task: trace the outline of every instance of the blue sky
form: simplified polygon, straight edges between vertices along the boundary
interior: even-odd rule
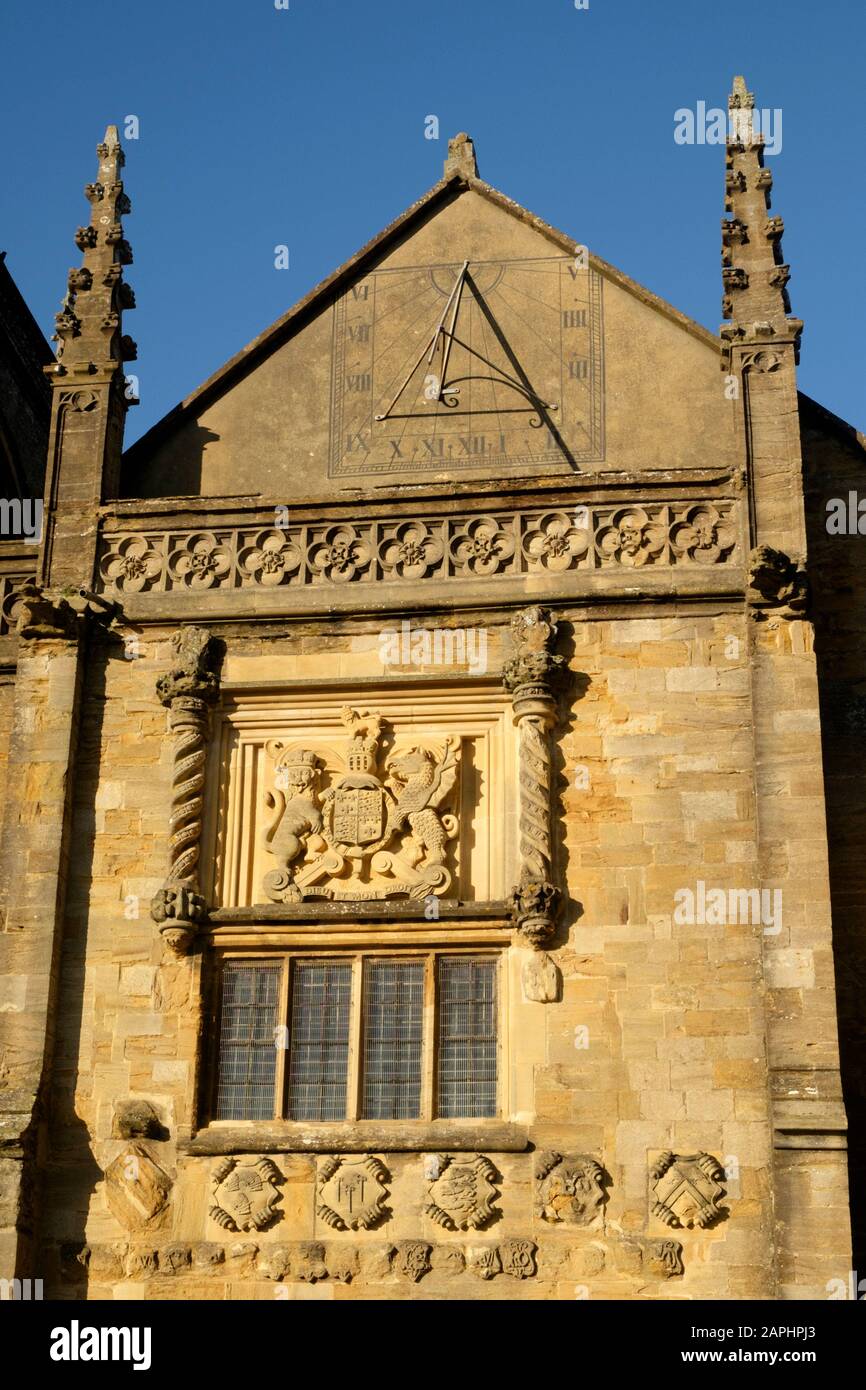
[[[0,249],[45,333],[50,336],[68,268],[79,261],[72,234],[89,215],[82,188],[95,175],[95,146],[108,122],[138,116],[139,139],[127,142],[126,186],[134,205],[125,227],[136,259],[128,274],[140,305],[125,321],[139,345],[140,406],[129,414],[129,443],[438,179],[450,134],[466,128],[476,141],[481,176],[716,332],[720,322],[720,242],[725,154],[718,145],[676,145],[673,114],[680,107],[723,106],[733,73],[743,72],[760,106],[782,109],[782,150],[767,161],[774,173],[773,213],[783,216],[793,311],[805,320],[800,387],[858,427],[866,429],[866,269],[866,132],[862,80],[866,7],[853,0],[785,0],[784,5],[698,0],[592,0],[584,11],[571,0],[292,0],[279,11],[272,0],[148,0],[147,4],[5,0],[3,28],[7,60],[0,96]],[[290,269],[274,269],[274,246],[289,246]],[[439,117],[440,141],[425,139],[425,117]]]

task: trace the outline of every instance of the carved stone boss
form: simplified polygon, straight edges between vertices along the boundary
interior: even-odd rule
[[[206,753],[211,707],[218,696],[219,682],[214,668],[213,645],[209,630],[192,626],[178,631],[172,637],[176,664],[157,681],[157,692],[162,703],[169,709],[169,728],[175,739],[168,875],[152,901],[151,913],[170,949],[180,954],[188,951],[207,907],[199,892],[198,875]]]
[[[503,680],[512,697],[514,719],[519,731],[519,793],[520,879],[511,896],[512,914],[522,937],[533,949],[542,949],[552,936],[561,893],[553,881],[551,806],[552,756],[550,732],[557,720],[555,690],[562,677],[565,658],[554,652],[558,627],[547,609],[534,605],[514,615],[511,628],[517,654],[504,665]]]

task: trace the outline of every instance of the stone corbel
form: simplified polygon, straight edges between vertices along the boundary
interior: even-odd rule
[[[20,586],[16,597],[17,629],[18,637],[27,640],[58,640],[75,641],[79,634],[78,615],[64,597],[51,594],[33,580],[28,580]]]
[[[17,591],[15,602],[17,635],[24,640],[58,640],[75,641],[83,632],[88,621],[93,620],[113,630],[113,625],[121,612],[120,604],[103,598],[82,587],[71,587],[58,591],[50,591],[34,580],[26,580]]]
[[[523,940],[535,952],[542,951],[553,935],[561,894],[553,880],[551,795],[552,757],[550,733],[557,719],[555,690],[562,677],[566,658],[554,652],[558,627],[547,609],[535,605],[517,613],[511,621],[516,654],[504,665],[503,681],[512,698],[514,719],[519,731],[519,794],[520,878],[510,897],[513,919]],[[557,997],[558,973],[550,958],[531,959],[524,965],[523,982],[526,997],[546,1002]]]
[[[749,583],[747,591],[747,602],[753,617],[758,621],[773,616],[790,620],[808,618],[809,588],[807,574],[784,553],[765,546],[759,546],[752,550],[749,559]]]
[[[163,885],[151,902],[151,912],[169,949],[180,956],[189,951],[207,907],[199,891],[198,872],[202,818],[204,775],[211,708],[220,693],[211,634],[206,628],[189,627],[178,630],[171,639],[177,657],[171,670],[157,680],[157,695],[169,711],[169,732],[174,738],[172,807],[170,821],[169,871]]]

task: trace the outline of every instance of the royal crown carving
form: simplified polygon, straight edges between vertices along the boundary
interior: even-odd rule
[[[265,748],[274,765],[273,789],[264,794],[270,819],[262,834],[262,846],[276,863],[264,876],[263,891],[269,901],[287,903],[319,898],[354,901],[408,897],[417,899],[446,894],[454,878],[447,864],[449,842],[457,835],[457,816],[448,811],[458,779],[460,749],[449,737],[435,747],[421,743],[397,747],[384,759],[382,751],[382,717],[346,707],[341,719],[350,736],[341,769],[326,772],[327,758],[310,748],[288,747],[274,739]]]

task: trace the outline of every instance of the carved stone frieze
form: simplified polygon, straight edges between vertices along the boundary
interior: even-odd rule
[[[204,773],[211,707],[219,691],[211,633],[205,628],[189,627],[176,631],[172,639],[175,659],[171,669],[157,680],[157,694],[169,711],[169,729],[173,740],[173,785],[170,821],[169,868],[165,882],[151,902],[151,914],[169,948],[180,954],[189,949],[206,908],[198,886],[198,863],[202,820]]]
[[[398,1242],[395,1249],[394,1262],[394,1268],[401,1276],[413,1282],[419,1282],[431,1269],[431,1244],[419,1241],[406,1240]]]
[[[680,1277],[684,1272],[682,1256],[682,1244],[672,1240],[647,1240],[641,1242],[642,1248],[643,1266],[647,1273],[662,1278]]]
[[[338,1230],[372,1229],[390,1215],[387,1205],[389,1174],[383,1163],[374,1156],[365,1155],[357,1157],[330,1157],[321,1162],[318,1175],[316,1215],[329,1226]]]
[[[536,1215],[548,1222],[590,1227],[602,1214],[605,1195],[603,1183],[604,1171],[594,1159],[582,1154],[561,1155],[555,1152],[541,1152],[536,1157]]]
[[[484,1229],[496,1216],[494,1205],[497,1195],[496,1185],[501,1179],[494,1165],[483,1155],[458,1156],[438,1155],[438,1176],[430,1183],[424,1213],[439,1225],[448,1230]]]
[[[492,514],[448,515],[250,528],[216,528],[210,531],[147,531],[118,533],[105,537],[100,568],[101,588],[130,592],[323,586],[377,583],[455,582],[625,567],[691,565],[695,557],[672,545],[672,534],[694,504],[635,503],[505,511]],[[736,522],[731,501],[723,500],[715,504],[725,522]],[[711,563],[725,564],[731,550],[720,552]]]
[[[678,1155],[666,1150],[650,1167],[652,1190],[651,1213],[670,1227],[709,1227],[724,1214],[719,1202],[724,1190],[720,1184],[725,1172],[718,1160],[705,1152],[689,1155]]]
[[[294,1276],[304,1282],[315,1283],[328,1277],[328,1270],[325,1260],[325,1246],[317,1242],[303,1242],[298,1245],[292,1259],[291,1269]]]
[[[679,1277],[684,1273],[682,1244],[672,1239],[652,1239],[640,1237],[627,1237],[613,1243],[612,1248],[614,1263],[618,1271],[629,1276],[641,1278],[650,1277],[664,1279]]]
[[[467,1267],[469,1271],[479,1278],[486,1281],[494,1278],[503,1271],[498,1248],[494,1245],[483,1245],[485,1246],[468,1247],[467,1252]]]
[[[533,1277],[537,1274],[536,1257],[537,1246],[529,1239],[513,1238],[500,1244],[498,1248],[499,1257],[503,1273],[513,1278],[521,1280]]]
[[[417,1283],[432,1273],[434,1280],[461,1278],[465,1273],[486,1281],[503,1276],[520,1281],[537,1276],[537,1246],[530,1240],[517,1237],[495,1244],[466,1245],[409,1239],[390,1244],[305,1241],[254,1243],[246,1240],[227,1245],[211,1241],[188,1243],[173,1241],[155,1247],[150,1227],[134,1228],[130,1241],[88,1245],[68,1244],[61,1248],[62,1277],[65,1284],[81,1284],[88,1269],[102,1283],[130,1279],[141,1281],[164,1276],[200,1278],[213,1273],[220,1278],[257,1278],[277,1283],[298,1281],[311,1284],[327,1281],[348,1284],[359,1276],[371,1284],[401,1280]],[[617,1267],[623,1272],[666,1278],[682,1272],[679,1244],[670,1240],[630,1239],[615,1246]],[[584,1274],[597,1274],[604,1265],[604,1249],[585,1246]],[[547,1278],[557,1256],[549,1250],[545,1252]]]
[[[325,1260],[328,1277],[338,1282],[349,1284],[358,1273],[359,1263],[358,1251],[342,1246],[338,1248],[330,1248],[326,1250]]]
[[[349,901],[445,895],[453,880],[447,861],[447,843],[457,835],[457,817],[446,810],[458,780],[460,748],[449,738],[436,748],[423,744],[395,748],[381,770],[381,737],[383,720],[377,714],[345,708],[341,717],[350,737],[342,771],[331,775],[323,790],[325,759],[310,748],[287,747],[272,739],[265,748],[274,765],[274,789],[264,793],[270,819],[261,841],[277,865],[264,875],[263,893],[270,901],[288,903],[320,898]]]
[[[277,1184],[283,1180],[280,1171],[270,1159],[262,1157],[251,1159],[226,1158],[217,1165],[212,1174],[212,1201],[208,1212],[212,1219],[225,1229],[232,1231],[264,1230],[281,1215],[275,1208],[280,1196]]]

